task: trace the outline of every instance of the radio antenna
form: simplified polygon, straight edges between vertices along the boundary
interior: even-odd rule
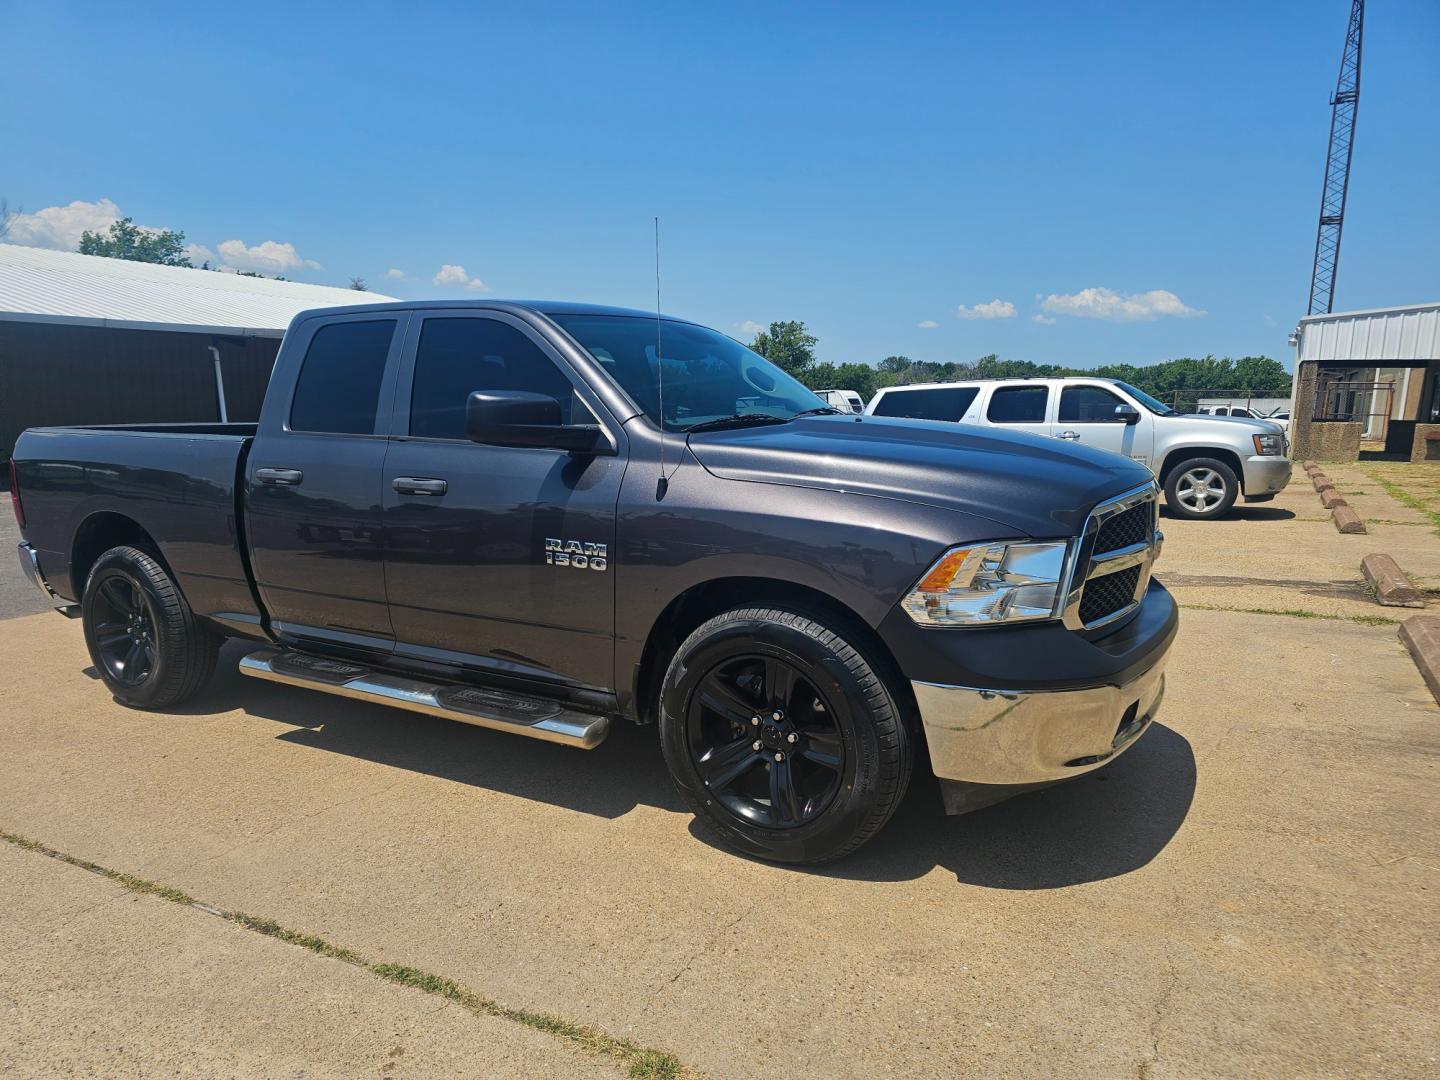
[[[662,342],[660,240],[659,220],[658,215],[654,217],[656,312],[656,360],[660,421],[659,465],[660,473],[657,484],[656,497],[658,501],[664,498],[668,487],[665,464],[665,423],[663,363]]]

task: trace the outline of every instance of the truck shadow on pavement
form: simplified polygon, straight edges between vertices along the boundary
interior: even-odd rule
[[[918,769],[907,798],[885,829],[857,853],[830,865],[780,868],[785,871],[860,880],[897,881],[919,878],[940,865],[966,885],[1015,890],[1059,888],[1117,876],[1139,869],[1156,857],[1180,828],[1192,802],[1196,781],[1195,758],[1186,738],[1157,722],[1123,757],[1098,772],[961,817],[944,815],[935,779]],[[621,722],[599,748],[585,752],[394,709],[245,678],[233,666],[246,647],[235,642],[225,650],[212,685],[175,714],[207,715],[239,710],[284,726],[278,740],[605,818],[617,818],[642,805],[688,814],[669,777],[654,730]],[[690,823],[696,838],[733,858],[701,826]]]
[[[1249,505],[1237,503],[1225,514],[1215,520],[1224,521],[1228,520],[1251,521],[1277,521],[1294,519],[1297,515],[1291,510],[1279,507],[1260,505]],[[1160,518],[1170,520],[1181,520],[1163,502],[1160,511]]]

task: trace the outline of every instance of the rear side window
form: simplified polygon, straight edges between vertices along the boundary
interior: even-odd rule
[[[418,346],[412,390],[410,434],[417,437],[466,439],[465,413],[469,395],[475,391],[525,391],[550,396],[560,404],[562,423],[570,424],[574,399],[573,385],[552,360],[520,330],[496,319],[473,318],[434,318],[425,320]]]
[[[960,421],[978,393],[978,389],[973,387],[947,387],[926,389],[888,391],[881,396],[875,407],[874,415],[935,420]]]
[[[998,388],[993,392],[987,410],[987,419],[993,423],[1036,423],[1045,421],[1048,388],[1041,386],[1009,386]]]
[[[1061,391],[1058,418],[1061,423],[1115,422],[1115,408],[1125,403],[1117,396],[1104,388],[1096,386],[1068,386]]]
[[[396,324],[394,320],[337,322],[323,327],[313,336],[302,364],[292,403],[289,426],[291,430],[310,432],[372,434],[375,428],[383,375]]]

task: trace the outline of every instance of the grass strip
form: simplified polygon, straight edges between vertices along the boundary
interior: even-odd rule
[[[628,1075],[636,1080],[698,1080],[699,1074],[683,1065],[673,1054],[637,1045],[633,1040],[614,1037],[596,1028],[580,1024],[552,1014],[506,1006],[462,984],[433,973],[400,964],[372,962],[358,952],[305,933],[286,928],[274,920],[206,905],[177,889],[88,861],[0,828],[0,839],[20,848],[105,877],[128,890],[197,909],[263,935],[366,970],[381,979],[449,1000],[473,1013],[510,1021],[562,1040],[591,1055],[607,1058],[626,1069]]]
[[[1369,477],[1377,483],[1392,497],[1406,506],[1423,514],[1428,518],[1436,533],[1440,536],[1440,512],[1431,509],[1428,503],[1412,494],[1393,482],[1374,472],[1365,472]]]
[[[1181,603],[1181,607],[1186,609],[1230,612],[1291,617],[1291,618],[1339,621],[1345,621],[1368,626],[1397,626],[1401,620],[1381,616],[1333,614],[1317,612],[1304,609],[1280,609],[1235,607],[1197,603]]]

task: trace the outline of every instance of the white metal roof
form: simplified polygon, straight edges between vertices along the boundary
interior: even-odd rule
[[[27,321],[279,337],[297,312],[312,308],[391,301],[392,297],[371,292],[244,276],[231,273],[159,265],[0,243],[0,321]]]
[[[1349,362],[1365,366],[1384,366],[1395,362],[1440,360],[1440,302],[1426,304],[1345,312],[1305,317],[1299,325],[1298,361]]]

